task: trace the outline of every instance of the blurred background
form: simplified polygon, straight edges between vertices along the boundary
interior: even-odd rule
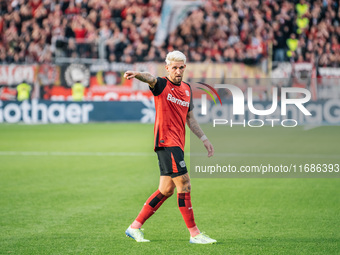
[[[167,51],[180,50],[187,56],[188,65],[184,80],[191,82],[198,78],[202,81],[212,78],[218,83],[224,83],[230,78],[237,78],[243,80],[239,86],[245,90],[249,86],[253,86],[255,99],[261,101],[271,100],[270,93],[272,85],[264,85],[259,81],[268,78],[281,80],[274,85],[308,88],[311,92],[313,101],[317,102],[340,98],[339,80],[340,74],[340,15],[339,2],[334,0],[295,1],[247,0],[243,1],[237,0],[164,1],[150,0],[0,0],[0,100],[4,113],[1,122],[28,122],[23,117],[25,108],[33,122],[53,122],[50,117],[44,118],[44,113],[54,101],[64,102],[67,107],[69,101],[84,101],[93,102],[90,113],[94,113],[99,106],[101,114],[109,107],[122,105],[110,103],[126,101],[140,102],[136,108],[147,113],[140,115],[103,116],[99,119],[89,116],[88,121],[117,120],[140,120],[144,117],[143,122],[153,121],[148,109],[153,108],[152,95],[147,86],[137,80],[127,81],[122,77],[126,70],[147,71],[158,76],[166,75],[164,68]],[[20,104],[27,99],[38,99],[36,118],[31,117],[31,104]],[[57,110],[51,112],[54,117],[59,114]],[[6,112],[5,108],[10,101],[12,103]],[[57,122],[64,122],[61,117]]]

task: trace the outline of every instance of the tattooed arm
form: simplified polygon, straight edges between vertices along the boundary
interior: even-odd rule
[[[213,146],[205,135],[203,131],[200,127],[197,121],[194,116],[193,111],[189,111],[187,115],[187,124],[192,132],[199,138],[202,140],[203,140],[204,145],[208,152],[208,157],[209,157],[213,156],[214,152],[214,150]]]
[[[154,87],[157,81],[156,77],[147,72],[130,71],[126,71],[124,75],[124,79],[125,78],[129,80],[130,79],[135,78],[143,82],[148,83],[151,88],[155,88]]]

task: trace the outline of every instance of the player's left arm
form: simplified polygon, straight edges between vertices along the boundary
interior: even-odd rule
[[[193,111],[189,111],[186,118],[187,122],[187,124],[190,129],[196,136],[202,140],[204,145],[208,152],[208,157],[209,157],[213,156],[214,152],[214,150],[213,146],[199,125],[197,121],[194,116]]]

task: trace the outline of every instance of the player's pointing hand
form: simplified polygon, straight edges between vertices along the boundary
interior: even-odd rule
[[[131,71],[126,71],[124,74],[124,78],[129,80],[135,77],[138,73],[139,72]]]

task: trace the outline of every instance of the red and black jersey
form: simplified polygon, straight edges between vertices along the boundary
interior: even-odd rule
[[[156,85],[153,89],[150,88],[154,96],[155,101],[156,115],[154,130],[154,143],[155,149],[158,147],[172,147],[177,146],[184,150],[185,140],[185,128],[187,113],[193,109],[192,97],[192,93],[190,85],[182,81],[180,84],[175,84],[165,77],[158,77]]]

